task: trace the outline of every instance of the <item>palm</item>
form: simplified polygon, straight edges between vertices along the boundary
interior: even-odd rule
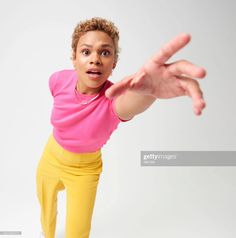
[[[142,84],[142,88],[146,88],[146,94],[149,94],[154,96],[157,98],[171,98],[181,96],[185,94],[185,90],[181,87],[180,83],[176,76],[169,72],[166,65],[157,66],[154,62],[150,62],[149,63],[145,65],[143,69],[146,73],[146,75],[147,75],[145,80],[141,80],[140,84]],[[152,85],[152,89],[154,89],[155,90],[150,90],[150,86],[149,88],[148,85]],[[158,75],[158,78],[155,77],[155,75]]]

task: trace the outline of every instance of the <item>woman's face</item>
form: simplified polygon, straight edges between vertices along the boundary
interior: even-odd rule
[[[77,45],[76,58],[72,61],[78,76],[77,89],[80,92],[84,94],[95,94],[99,92],[110,75],[112,71],[116,64],[115,59],[115,47],[113,41],[110,36],[105,33],[101,31],[89,31],[80,37]]]

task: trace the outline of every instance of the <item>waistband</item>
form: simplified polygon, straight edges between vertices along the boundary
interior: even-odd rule
[[[93,152],[85,153],[77,153],[69,151],[65,149],[57,142],[52,133],[51,133],[49,137],[44,151],[52,156],[57,159],[60,163],[71,166],[75,166],[79,165],[79,166],[97,162],[101,160],[101,149],[97,151]]]

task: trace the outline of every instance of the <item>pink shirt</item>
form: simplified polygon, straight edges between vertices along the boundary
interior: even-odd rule
[[[109,99],[105,96],[105,92],[113,83],[107,80],[103,88],[95,99],[93,98],[97,95],[87,95],[79,93],[76,89],[76,85],[78,77],[75,70],[67,69],[69,70],[64,70],[58,71],[52,74],[49,79],[49,87],[54,100],[51,116],[51,123],[53,126],[53,134],[57,142],[65,149],[69,151],[79,153],[94,152],[100,149],[108,140],[113,132],[121,121],[115,112],[114,107],[114,99]]]

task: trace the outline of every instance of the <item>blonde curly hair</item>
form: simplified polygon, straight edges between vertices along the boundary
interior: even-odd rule
[[[78,42],[81,36],[85,34],[85,33],[89,31],[93,31],[97,30],[105,32],[106,34],[110,36],[113,41],[115,48],[115,62],[119,61],[118,60],[118,55],[120,51],[120,49],[118,45],[119,37],[119,32],[118,28],[114,25],[114,23],[106,19],[99,17],[95,17],[84,21],[80,21],[75,28],[73,33],[72,36],[72,45],[71,43],[72,51],[72,55],[71,59],[75,61],[77,46]]]

